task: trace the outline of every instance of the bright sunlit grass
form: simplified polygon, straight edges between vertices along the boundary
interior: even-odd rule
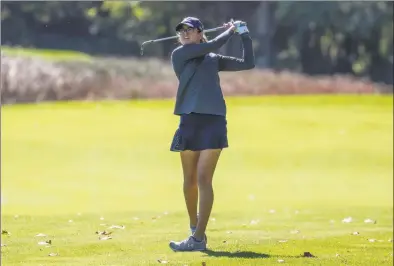
[[[7,55],[18,56],[38,57],[49,60],[60,61],[70,60],[75,61],[91,61],[92,57],[87,54],[81,52],[68,50],[61,50],[43,49],[29,48],[15,47],[1,46],[1,52]]]
[[[392,265],[393,203],[393,106],[391,97],[373,96],[299,96],[287,97],[231,98],[227,100],[228,112],[229,148],[223,152],[214,178],[215,200],[211,221],[208,226],[209,251],[193,253],[173,253],[168,246],[169,240],[181,240],[188,236],[188,221],[182,191],[182,179],[179,155],[168,150],[179,119],[172,114],[173,101],[147,101],[88,103],[65,103],[11,106],[2,107],[1,179],[2,213],[2,228],[12,235],[2,234],[2,264],[7,265],[159,265],[158,259],[169,261],[168,265],[240,265],[276,265],[283,259],[285,265]],[[113,231],[111,240],[100,240],[95,231]],[[316,258],[300,257],[305,252],[311,252]],[[108,229],[112,225],[125,225],[124,229]],[[37,242],[51,240],[52,244],[47,247]],[[341,222],[346,217],[353,217],[350,223]],[[372,219],[377,223],[365,223],[365,219]],[[55,257],[47,256],[51,253],[58,253]],[[41,232],[47,237],[36,237]]]

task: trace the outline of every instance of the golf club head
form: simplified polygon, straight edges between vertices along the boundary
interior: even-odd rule
[[[144,43],[142,43],[140,49],[140,55],[142,56],[143,55],[144,47]]]
[[[153,40],[149,40],[151,41],[146,41],[141,44],[140,51],[141,56],[142,56],[144,51],[144,47],[146,44],[154,42]]]

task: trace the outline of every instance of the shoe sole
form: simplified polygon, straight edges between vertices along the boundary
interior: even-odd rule
[[[170,249],[174,251],[175,252],[192,252],[205,251],[208,249],[206,248],[202,249],[186,250],[178,250],[171,247],[171,245],[169,245]]]

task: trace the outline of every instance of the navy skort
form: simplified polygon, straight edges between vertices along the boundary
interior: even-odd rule
[[[222,149],[228,147],[227,130],[227,121],[225,116],[205,114],[192,113],[190,114],[185,114],[180,116],[180,123],[178,128],[176,131],[171,144],[170,150],[175,152],[186,151],[184,150],[199,151],[209,149]]]

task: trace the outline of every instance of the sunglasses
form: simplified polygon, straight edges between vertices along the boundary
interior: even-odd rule
[[[179,35],[189,33],[193,31],[195,29],[193,28],[189,28],[191,27],[184,29],[179,29],[181,30],[177,31],[177,35]]]

